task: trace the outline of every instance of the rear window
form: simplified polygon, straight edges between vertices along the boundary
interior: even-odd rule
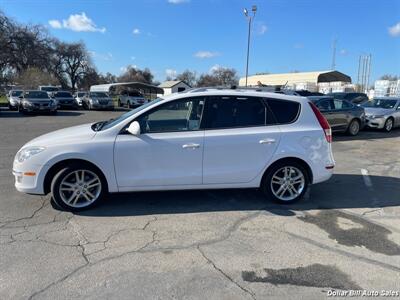
[[[267,101],[268,105],[272,112],[278,124],[287,124],[292,123],[297,120],[300,110],[300,103],[286,100],[274,99],[267,99]]]
[[[228,128],[258,126],[264,126],[266,122],[266,108],[261,99],[254,97],[211,97],[206,101],[207,105],[205,125],[204,127],[210,129]]]
[[[72,98],[72,94],[68,92],[56,92],[55,95],[55,97],[61,97]]]

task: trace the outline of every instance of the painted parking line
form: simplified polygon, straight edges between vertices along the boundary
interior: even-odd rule
[[[367,169],[361,169],[361,174],[363,175],[362,179],[363,178],[365,184],[368,188],[372,190],[373,189],[373,185],[369,175],[369,173]]]
[[[378,199],[374,194],[374,189],[372,181],[369,174],[368,170],[363,168],[361,169],[360,169],[365,186],[370,190],[372,199],[372,207],[375,207],[379,208],[379,213],[381,216],[384,212],[383,213],[383,208],[380,207],[380,203]]]

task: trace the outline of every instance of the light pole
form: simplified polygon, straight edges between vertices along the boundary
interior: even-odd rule
[[[253,16],[250,16],[248,11],[245,7],[244,12],[245,17],[248,19],[248,36],[247,51],[246,70],[246,76],[245,85],[247,88],[248,74],[249,56],[250,45],[251,27],[251,23],[255,16],[257,9],[256,5],[253,5],[252,8]]]

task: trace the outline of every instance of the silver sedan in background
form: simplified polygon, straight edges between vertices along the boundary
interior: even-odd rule
[[[361,105],[365,108],[366,118],[366,126],[372,128],[382,129],[387,132],[389,132],[396,127],[400,127],[400,98],[386,97],[382,97],[380,98],[376,98]]]
[[[90,110],[95,109],[101,109],[112,110],[114,109],[114,105],[113,100],[107,93],[103,92],[88,92],[85,97],[84,95],[83,102],[83,107]]]
[[[20,104],[20,96],[22,96],[23,91],[21,90],[11,90],[7,95],[9,109],[12,110],[18,110],[18,108]]]

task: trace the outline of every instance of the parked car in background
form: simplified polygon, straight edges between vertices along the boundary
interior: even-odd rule
[[[383,129],[384,131],[389,132],[396,127],[400,127],[400,98],[383,97],[381,98],[375,98],[372,100],[367,102],[362,105],[365,109],[366,115],[366,125],[371,128]]]
[[[47,92],[50,97],[52,96],[54,92],[59,91],[59,87],[53,86],[40,86],[39,85],[38,90]]]
[[[195,189],[260,188],[267,198],[282,203],[289,204],[301,199],[310,185],[328,180],[332,175],[335,164],[331,148],[331,131],[328,123],[319,110],[307,99],[303,97],[253,91],[209,88],[198,91],[172,94],[164,99],[155,100],[113,119],[77,126],[56,131],[37,138],[24,145],[15,156],[13,167],[16,190],[32,194],[52,194],[53,201],[63,209],[75,211],[89,208],[99,203],[107,193],[143,191]],[[27,176],[27,171],[35,177]]]
[[[332,97],[326,96],[310,96],[309,99],[315,104],[325,117],[328,121],[331,127],[333,132],[345,132],[353,136],[357,135],[361,129],[365,126],[365,113],[364,108],[356,105],[346,100],[340,99],[336,99]]]
[[[71,93],[67,91],[57,91],[56,93],[55,91],[52,97],[57,103],[59,108],[68,108],[77,109],[78,107],[76,101]]]
[[[78,106],[81,107],[83,106],[83,98],[86,96],[88,92],[79,91],[74,94],[74,96],[75,100]]]
[[[44,112],[57,113],[57,104],[55,100],[50,98],[46,91],[31,90],[27,90],[29,91],[24,91],[20,97],[19,111],[24,114],[29,113],[40,112]]]
[[[8,106],[10,110],[18,110],[20,102],[20,98],[18,98],[22,95],[23,91],[21,90],[10,90],[7,94]]]
[[[369,100],[368,96],[364,93],[350,92],[333,92],[326,95],[331,96],[336,99],[341,99],[346,100],[357,105],[363,104]]]
[[[144,97],[139,91],[133,91],[123,90],[118,97],[118,107],[128,106],[126,107],[131,108],[137,107],[144,104],[148,102]]]
[[[114,108],[114,104],[112,99],[107,93],[103,92],[88,92],[83,99],[83,108],[91,110],[94,109],[102,109],[113,110]]]

